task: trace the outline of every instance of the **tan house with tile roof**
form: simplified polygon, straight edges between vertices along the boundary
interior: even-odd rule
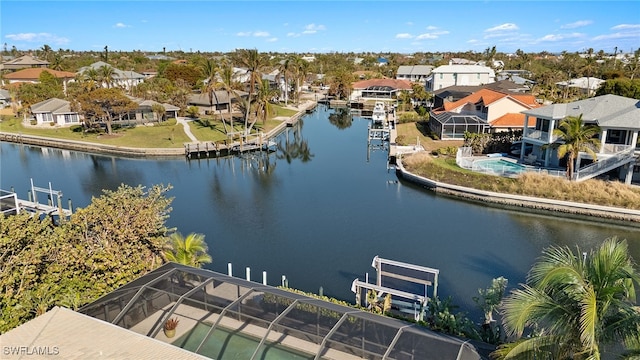
[[[540,107],[534,96],[526,94],[505,93],[486,88],[478,91],[457,101],[444,103],[443,106],[432,110],[430,114],[431,118],[429,122],[431,129],[443,139],[452,138],[446,135],[450,133],[456,139],[460,138],[466,131],[475,132],[490,131],[494,132],[523,129],[525,125],[525,115],[520,112]],[[535,127],[535,118],[529,118],[526,127]],[[460,121],[456,126],[456,120],[465,120],[465,125]],[[471,128],[467,126],[473,124]]]
[[[51,74],[58,79],[62,80],[63,90],[66,94],[67,83],[75,80],[75,74],[71,72],[59,71],[47,68],[27,68],[3,75],[2,84],[4,86],[20,83],[39,83],[40,74],[45,71]]]
[[[44,68],[48,67],[50,63],[46,61],[39,60],[30,55],[25,55],[18,58],[13,59],[0,64],[0,70],[17,70],[27,68]]]

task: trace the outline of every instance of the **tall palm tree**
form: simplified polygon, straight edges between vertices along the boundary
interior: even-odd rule
[[[210,107],[210,111],[212,115],[214,113],[213,108],[213,101],[215,97],[216,103],[217,108],[219,104],[216,92],[218,86],[218,82],[217,77],[219,70],[219,66],[215,61],[210,59],[206,59],[201,65],[201,71],[205,79],[202,86],[202,91],[206,93],[208,96]],[[222,120],[226,133],[226,123]]]
[[[285,106],[289,105],[288,104],[289,90],[289,86],[288,77],[292,69],[292,58],[288,57],[281,61],[279,65],[279,70],[281,75],[282,75],[284,82],[284,92]]]
[[[263,124],[265,123],[268,116],[274,113],[274,109],[271,100],[277,96],[277,90],[270,87],[270,81],[264,78],[261,82],[256,95],[256,103],[255,101],[257,119],[261,119]],[[250,128],[255,124],[255,120],[251,125]]]
[[[563,140],[563,144],[559,145],[557,150],[557,154],[559,158],[567,156],[567,168],[566,175],[569,180],[573,179],[574,169],[574,163],[580,152],[585,152],[589,154],[595,162],[597,158],[596,150],[600,148],[600,140],[594,137],[600,133],[600,128],[596,125],[584,125],[582,118],[582,113],[577,117],[573,116],[569,116],[561,120],[559,127],[553,130],[553,134]]]
[[[233,67],[232,63],[228,61],[223,61],[220,67],[219,78],[219,88],[227,92],[228,105],[228,109],[227,107],[229,118],[231,131],[234,132],[233,127],[232,104],[232,95],[236,100],[240,100],[236,91],[241,85],[235,81],[236,72]]]
[[[248,125],[252,98],[257,84],[261,82],[262,73],[267,64],[267,60],[266,57],[259,53],[257,49],[239,49],[236,54],[237,61],[241,64],[242,67],[246,68],[249,75],[249,87],[248,102],[245,108],[245,136],[248,135],[249,126]]]
[[[97,71],[100,79],[102,83],[106,84],[107,88],[111,88],[112,83],[114,82],[116,74],[112,66],[106,65],[102,65]]]
[[[175,262],[181,264],[200,268],[203,264],[212,262],[211,256],[207,253],[208,248],[203,234],[191,233],[185,237],[180,232],[174,232],[169,237],[169,249],[164,252],[167,261]]]
[[[496,358],[505,359],[533,358],[540,359],[600,359],[601,345],[626,343],[628,347],[640,342],[640,312],[636,306],[635,287],[640,278],[630,254],[625,240],[619,241],[615,238],[609,238],[600,247],[588,253],[574,253],[567,247],[549,247],[533,266],[528,275],[526,284],[512,292],[503,302],[503,322],[508,334],[520,337],[516,342],[503,345],[494,354]],[[534,328],[533,334],[522,338],[526,328]]]

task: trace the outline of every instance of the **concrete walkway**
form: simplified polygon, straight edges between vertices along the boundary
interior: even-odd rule
[[[187,120],[187,118],[183,117],[176,117],[177,123],[184,125],[183,126],[185,134],[189,137],[192,142],[197,142],[199,141],[192,133],[188,124],[188,121],[193,121],[191,120]]]

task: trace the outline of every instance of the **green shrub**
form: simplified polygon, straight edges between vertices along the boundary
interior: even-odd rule
[[[69,127],[70,131],[75,133],[84,131],[83,130],[83,126],[81,125],[73,125]]]
[[[415,112],[404,112],[399,115],[398,122],[401,123],[418,122],[419,118],[418,114]]]
[[[395,140],[397,145],[401,145],[402,146],[407,145],[407,140],[405,135],[398,135]]]
[[[189,106],[186,111],[188,117],[193,118],[197,118],[199,115],[199,111],[198,107],[194,106]]]

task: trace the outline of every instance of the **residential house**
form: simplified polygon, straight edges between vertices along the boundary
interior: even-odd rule
[[[44,68],[48,67],[50,63],[47,61],[40,60],[30,55],[25,55],[23,56],[9,60],[1,64],[0,65],[0,70],[18,70],[26,68]]]
[[[403,80],[407,80],[411,82],[421,83],[426,86],[426,80],[431,73],[434,67],[427,65],[420,65],[406,66],[404,65],[399,67],[396,73],[396,79]]]
[[[4,89],[0,89],[0,109],[2,109],[10,105],[11,103],[11,97],[9,91]]]
[[[466,97],[482,89],[490,89],[505,93],[522,93],[522,86],[510,80],[501,80],[489,84],[469,86],[450,86],[433,92],[434,108],[442,107],[446,102],[454,102]]]
[[[311,55],[305,55],[307,56],[302,56],[301,59],[307,62],[314,62],[316,60],[315,56]]]
[[[359,81],[352,84],[352,91],[350,97],[351,102],[369,98],[376,99],[386,99],[391,100],[397,98],[397,93],[403,90],[412,91],[411,83],[407,80],[389,79],[372,79]]]
[[[236,95],[235,97],[232,92],[231,97],[230,97],[228,92],[223,90],[218,90],[213,92],[214,96],[210,99],[208,93],[190,94],[187,98],[187,105],[198,107],[200,114],[224,113],[228,113],[230,107],[232,111],[232,113],[235,112],[234,106],[238,101],[238,97],[246,99],[249,93],[242,91],[235,91]]]
[[[68,126],[81,123],[81,120],[79,114],[71,109],[70,102],[62,99],[53,98],[31,105],[30,109],[36,120],[36,125],[41,125],[46,124],[62,126]]]
[[[444,65],[433,69],[431,74],[426,81],[426,90],[432,92],[450,86],[459,86],[457,85],[467,86],[480,85],[492,83],[495,81],[495,75],[494,70],[486,66],[474,65]]]
[[[68,83],[74,81],[75,75],[73,72],[59,71],[47,68],[38,67],[36,68],[27,68],[3,75],[2,84],[4,86],[11,84],[24,83],[39,83],[40,76],[43,72],[47,72],[62,81],[63,91],[66,93]]]
[[[578,78],[572,79],[568,81],[557,82],[556,85],[561,89],[576,89],[583,95],[590,96],[594,96],[599,87],[606,81],[601,79],[592,77],[582,77]]]
[[[535,126],[535,119],[528,119],[525,124],[525,117],[522,111],[540,107],[534,96],[525,94],[505,93],[489,89],[482,89],[455,102],[445,103],[442,107],[434,109],[430,112],[430,118],[429,125],[432,131],[436,133],[442,140],[452,140],[464,138],[465,132],[482,133],[489,131],[496,132],[521,129],[526,126]]]
[[[145,76],[136,72],[132,70],[127,70],[125,71],[115,68],[109,64],[101,61],[99,61],[88,66],[80,68],[77,74],[84,74],[87,70],[92,69],[99,71],[104,65],[113,69],[113,82],[110,84],[103,83],[102,86],[105,87],[118,87],[123,89],[128,90],[141,83],[144,82]]]
[[[575,165],[575,180],[584,180],[607,173],[612,176],[624,181],[628,184],[634,181],[640,181],[640,164],[638,158],[640,151],[638,136],[640,129],[640,100],[610,94],[567,103],[550,105],[534,109],[523,111],[527,119],[536,118],[535,127],[531,129],[525,129],[523,136],[523,144],[532,144],[533,148],[532,154],[546,167],[566,167],[566,158],[557,158],[557,146],[562,144],[562,139],[553,133],[563,118],[570,116],[576,117],[582,115],[582,119],[585,124],[594,124],[599,126],[601,130],[599,137],[601,144],[600,148],[595,150],[597,154],[597,161],[593,163],[590,155],[581,152]],[[521,154],[522,160],[525,154]]]
[[[171,104],[165,103],[158,103],[157,101],[141,99],[142,98],[128,97],[133,101],[138,104],[138,108],[134,112],[133,114],[128,115],[134,115],[136,121],[141,122],[163,121],[170,118],[177,118],[180,108]],[[164,109],[164,113],[161,119],[158,119],[156,115],[153,111],[153,105],[161,105]]]

